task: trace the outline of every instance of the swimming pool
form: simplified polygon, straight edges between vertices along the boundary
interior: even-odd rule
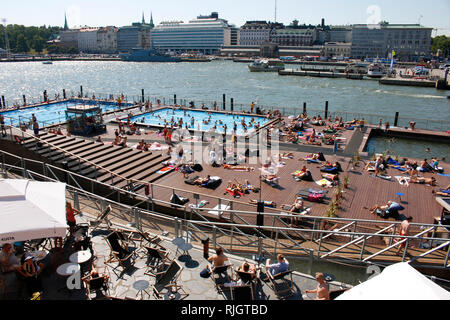
[[[233,114],[227,113],[180,109],[164,108],[155,111],[142,114],[130,118],[131,122],[139,123],[154,126],[164,126],[165,122],[169,127],[171,123],[178,124],[180,117],[183,121],[183,128],[187,127],[192,130],[208,131],[216,125],[216,131],[220,133],[224,133],[226,128],[226,133],[231,133],[236,123],[236,135],[242,135],[248,133],[254,130],[256,125],[263,126],[271,120],[265,117],[252,115]],[[242,125],[242,120],[244,120],[247,126],[247,131],[246,133]],[[126,119],[121,121],[126,123]]]
[[[29,124],[34,113],[41,128],[47,126],[65,122],[65,110],[69,107],[86,104],[93,105],[97,105],[101,108],[103,113],[119,109],[118,103],[114,102],[98,101],[90,101],[73,99],[61,102],[50,103],[37,106],[1,112],[5,118],[5,123],[9,125],[18,126],[23,122]],[[120,108],[130,107],[133,104],[129,103],[127,104],[122,104]]]

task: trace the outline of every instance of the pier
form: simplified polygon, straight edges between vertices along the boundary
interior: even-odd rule
[[[342,78],[349,79],[360,80],[364,79],[364,75],[360,74],[352,73],[342,73],[338,72],[320,71],[308,71],[293,69],[283,69],[285,70],[280,70],[279,69],[278,74],[284,76],[288,75],[299,76],[321,77],[328,78]]]

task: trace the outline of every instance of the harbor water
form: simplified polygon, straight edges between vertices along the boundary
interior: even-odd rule
[[[247,111],[252,101],[258,106],[268,106],[282,110],[288,115],[302,112],[303,103],[307,102],[307,111],[324,111],[325,101],[329,101],[329,113],[340,112],[349,112],[348,118],[359,113],[373,116],[365,119],[377,124],[380,117],[392,124],[395,112],[399,112],[400,118],[404,118],[402,126],[411,119],[418,119],[450,122],[450,100],[446,98],[449,92],[432,88],[391,86],[381,85],[375,80],[359,80],[280,76],[276,73],[266,73],[250,72],[246,63],[235,63],[231,61],[216,60],[208,63],[141,63],[114,61],[56,61],[50,65],[45,65],[39,62],[0,63],[1,81],[1,94],[12,105],[14,101],[22,102],[22,95],[29,97],[40,97],[45,89],[51,99],[56,94],[62,95],[62,90],[66,89],[68,95],[72,93],[77,94],[82,86],[85,93],[91,94],[121,94],[138,98],[143,88],[146,95],[169,98],[176,94],[179,100],[192,101],[216,101],[221,107],[223,94],[226,95],[227,110],[230,105],[230,98],[234,99],[234,105],[244,104]],[[423,126],[433,127],[437,130],[450,130],[442,126],[427,121]],[[423,121],[419,121],[415,127],[420,127]]]

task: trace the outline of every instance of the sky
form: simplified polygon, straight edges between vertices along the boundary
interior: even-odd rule
[[[57,26],[64,26],[64,13],[66,13],[69,27],[81,26],[88,26],[95,27],[113,25],[117,27],[129,25],[133,22],[141,21],[143,12],[147,23],[152,12],[155,25],[163,21],[188,21],[195,18],[199,15],[207,15],[213,12],[218,12],[220,17],[239,27],[249,20],[258,20],[275,21],[275,3],[277,3],[276,20],[285,24],[289,24],[295,19],[302,23],[317,25],[325,18],[325,23],[331,25],[341,25],[361,23],[374,23],[383,20],[393,23],[418,23],[434,29],[432,36],[444,34],[450,36],[450,0],[434,0],[430,1],[416,0],[317,0],[313,1],[293,0],[145,0],[58,0],[24,0],[8,1],[2,0],[0,19],[6,19],[8,24],[19,24],[27,26],[40,26],[44,25]]]

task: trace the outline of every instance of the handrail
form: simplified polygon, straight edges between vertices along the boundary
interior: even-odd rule
[[[24,160],[36,163],[41,165],[45,164],[47,167],[51,167],[63,172],[100,184],[122,193],[126,193],[132,196],[141,198],[143,200],[148,200],[182,208],[193,209],[187,206],[176,205],[167,201],[148,197],[125,190],[116,187],[78,174],[78,173],[70,171],[36,160],[23,158],[0,149],[0,154],[4,154],[18,159],[19,160]],[[301,216],[301,220],[317,220],[322,221],[345,222],[349,221],[350,222],[366,223],[389,224],[389,226],[402,224],[400,222],[394,221],[383,221],[364,219],[355,219],[335,217],[331,218],[323,216]],[[299,216],[293,215],[285,211],[279,210],[282,212],[262,212],[261,215],[290,218]],[[254,211],[251,211],[224,209],[219,211],[231,213],[256,214],[258,213]],[[412,223],[410,225],[431,227],[436,226],[432,224]],[[188,191],[184,190],[184,192],[198,194],[206,197],[215,198],[214,196],[200,194],[196,192]],[[210,208],[206,208],[194,208],[199,212],[212,210]],[[177,190],[179,189],[158,185],[172,190]],[[362,229],[367,227],[361,226]],[[296,228],[293,230],[300,230]],[[275,209],[274,207],[269,209]],[[249,205],[251,204],[243,203]]]
[[[192,221],[181,219],[185,224],[187,226],[195,227],[195,229],[203,234],[208,231],[201,231],[200,227],[210,227],[219,231],[225,235],[233,231],[228,228],[242,227],[242,225],[230,223],[226,223],[202,221]],[[108,202],[127,209],[129,210],[133,210],[134,206],[130,206],[107,199],[71,185],[67,185],[68,190],[75,190],[75,192],[79,192],[78,196],[81,195],[90,198]],[[247,227],[259,228],[268,231],[275,231],[279,232],[292,230],[310,233],[315,233],[319,232],[318,230],[277,227],[248,225]],[[137,213],[147,215],[155,218],[168,220],[173,222],[180,221],[180,219],[157,213],[149,210],[139,209]],[[340,235],[359,235],[364,237],[371,236],[376,236],[373,234],[368,234],[368,233],[328,230],[320,230],[321,233],[328,234],[334,233]],[[405,242],[410,239],[417,239],[419,235],[429,232],[431,228],[424,231],[417,235],[413,236],[383,235],[383,237],[389,237],[394,238],[403,237]],[[421,237],[422,240],[440,241],[444,240],[442,238],[426,237]],[[44,179],[47,179],[51,181],[58,181],[56,180],[31,171],[34,174]],[[298,244],[290,249],[294,249],[296,247],[300,250],[315,251],[315,249],[308,249],[302,248],[300,244]],[[19,169],[20,171],[20,167],[10,166]],[[251,236],[246,236],[249,241]],[[27,174],[31,172],[26,169]],[[442,245],[438,248],[441,248],[446,245]],[[263,248],[260,250],[269,251]],[[222,230],[221,226],[226,227]],[[136,225],[139,225],[136,219]],[[276,252],[276,243],[274,249]],[[448,258],[448,252],[447,254],[446,262]],[[132,218],[133,214],[129,216]],[[134,217],[138,220],[137,216]],[[432,252],[428,252],[429,255]],[[180,225],[182,228],[183,224]]]
[[[386,248],[368,257],[363,260],[365,262],[380,254],[381,254],[397,246],[402,244],[410,239],[415,239],[424,234],[434,229],[435,228],[430,228],[426,230],[425,230],[414,236],[406,236],[394,235],[395,238],[401,238],[403,239],[394,244],[389,246]]]

